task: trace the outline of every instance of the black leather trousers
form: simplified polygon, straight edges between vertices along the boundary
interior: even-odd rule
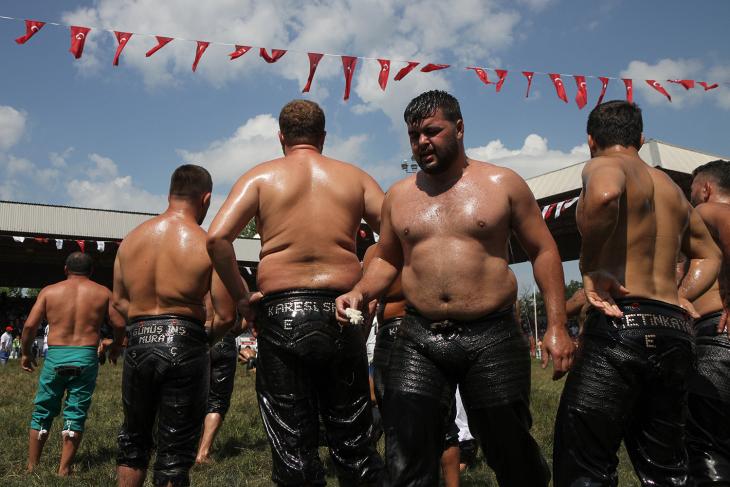
[[[217,413],[224,417],[229,408],[234,385],[235,374],[238,354],[236,347],[235,337],[231,334],[227,334],[210,349],[210,382],[207,407],[207,413]]]

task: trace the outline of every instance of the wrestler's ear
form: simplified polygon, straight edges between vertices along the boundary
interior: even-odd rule
[[[589,133],[587,136],[587,142],[591,156],[596,152],[596,146],[595,141],[592,136]]]
[[[643,133],[641,134],[640,143],[640,147],[644,145],[645,141],[645,138]]]
[[[282,151],[286,156],[285,145],[285,140],[283,135],[280,130],[278,133],[278,136],[282,150]]]
[[[326,138],[326,131],[323,131],[323,132],[320,138],[318,146],[320,153],[323,152],[324,143]]]
[[[464,130],[464,124],[463,119],[458,119],[456,122],[456,136],[458,140],[463,140]]]
[[[207,210],[210,206],[212,194],[211,192],[206,192],[202,197],[202,204],[203,208],[207,211]]]
[[[64,266],[64,273],[67,277],[69,273],[68,274],[68,270],[67,266]]]

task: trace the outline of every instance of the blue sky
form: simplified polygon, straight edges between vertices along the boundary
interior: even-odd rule
[[[349,103],[341,101],[344,85],[339,57],[323,58],[308,97],[322,104],[327,116],[326,154],[352,161],[371,173],[385,189],[402,176],[400,161],[408,155],[406,131],[400,117],[407,102],[418,93],[433,88],[447,89],[459,98],[466,124],[466,145],[471,156],[513,167],[526,178],[586,159],[585,120],[599,93],[599,81],[588,79],[589,106],[579,111],[575,105],[575,83],[564,77],[570,104],[559,101],[546,75],[536,75],[527,101],[522,70],[635,78],[636,100],[643,108],[646,136],[722,155],[730,156],[730,84],[706,93],[664,83],[675,101],[671,104],[640,80],[682,78],[730,83],[730,62],[726,33],[730,9],[728,2],[527,0],[390,1],[205,1],[106,0],[75,2],[5,0],[0,6],[0,15],[192,39],[291,49],[277,64],[266,64],[254,50],[234,61],[227,61],[228,46],[211,45],[193,74],[194,42],[175,41],[150,58],[143,57],[155,39],[133,36],[117,68],[111,65],[116,43],[110,33],[92,29],[81,61],[68,54],[69,30],[48,25],[23,47],[12,41],[24,32],[23,22],[0,20],[0,57],[4,64],[0,81],[0,199],[146,211],[162,210],[170,172],[182,162],[197,162],[209,168],[214,176],[217,207],[237,177],[255,164],[281,153],[276,138],[276,117],[282,105],[301,94],[308,72],[307,51],[453,64],[451,69],[426,74],[415,71],[383,92],[377,86],[378,63],[359,60]],[[511,70],[501,94],[481,84],[468,64]],[[623,84],[612,79],[606,99],[624,98]],[[530,283],[529,269],[517,269],[523,288]],[[404,64],[393,61],[392,73]],[[569,267],[569,276],[576,277],[574,265]]]

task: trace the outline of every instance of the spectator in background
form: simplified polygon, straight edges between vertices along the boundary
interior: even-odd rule
[[[13,340],[13,342],[11,356],[12,359],[19,359],[20,357],[20,340],[19,336],[15,336]]]
[[[12,332],[13,329],[12,326],[6,326],[5,331],[0,338],[0,362],[3,366],[7,364],[12,348],[12,343],[13,339]]]

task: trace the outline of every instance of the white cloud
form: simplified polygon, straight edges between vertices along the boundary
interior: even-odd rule
[[[702,74],[703,66],[699,60],[693,59],[663,59],[654,64],[651,64],[637,60],[631,61],[626,69],[621,72],[621,77],[633,79],[633,88],[642,94],[642,100],[635,100],[640,102],[644,100],[652,105],[664,105],[668,104],[674,108],[680,108],[689,103],[693,104],[701,102],[704,96],[702,87],[686,90],[682,86],[666,81],[670,79],[697,79]],[[648,79],[653,79],[660,83],[672,97],[671,105],[665,96],[656,91],[644,81]]]
[[[714,97],[717,101],[718,105],[722,108],[730,110],[730,65],[719,65],[711,68],[708,72],[706,81],[711,84],[714,83],[722,83],[723,86],[705,93],[706,96]]]
[[[0,106],[0,150],[6,150],[15,145],[20,139],[24,133],[27,119],[27,115],[23,112],[9,106]]]
[[[8,155],[7,160],[5,164],[5,169],[8,176],[10,177],[22,175],[31,175],[35,167],[28,159],[22,158],[18,158],[12,155]]]
[[[212,44],[202,59],[196,75],[217,86],[258,75],[279,76],[296,82],[299,89],[304,85],[308,72],[308,61],[304,51],[385,57],[396,60],[418,60],[423,62],[488,63],[495,60],[494,53],[512,44],[521,16],[510,3],[497,0],[457,0],[450,2],[435,0],[407,0],[400,2],[385,0],[325,0],[317,3],[300,0],[282,0],[259,2],[234,0],[161,2],[154,0],[99,0],[93,7],[76,9],[63,15],[64,22],[93,24],[99,27],[196,40],[231,42],[238,44],[293,49],[276,64],[270,65],[260,59],[255,49],[237,60],[229,61],[225,54],[234,48]],[[157,41],[138,34],[130,40],[120,62],[141,72],[148,86],[168,87],[184,74],[190,75],[195,49],[194,42],[173,41],[149,59],[143,55]],[[423,74],[415,71],[399,83],[391,80],[386,101],[377,84],[378,63],[371,60],[359,60],[355,77],[353,98],[357,95],[365,103],[356,110],[385,110],[392,120],[401,120],[392,107],[399,107],[417,92],[429,88],[448,88],[444,73]],[[332,93],[341,96],[344,82],[341,62],[338,57],[325,57],[318,68],[310,97],[322,100]],[[93,71],[99,62],[110,63],[117,43],[110,33],[92,31],[79,69]],[[551,0],[522,0],[532,9],[542,9]],[[393,69],[399,69],[399,63],[394,62]]]
[[[83,207],[134,211],[155,213],[163,211],[167,205],[166,196],[151,193],[135,185],[131,176],[123,176],[105,180],[92,180],[72,179],[65,184],[70,204]]]
[[[49,160],[52,166],[56,168],[63,168],[67,167],[67,160],[74,151],[74,147],[69,147],[60,153],[54,152],[49,153]]]
[[[113,160],[95,153],[89,154],[89,160],[95,164],[86,171],[87,175],[92,179],[114,179],[118,174],[117,166]]]
[[[472,158],[489,162],[513,169],[524,178],[529,178],[590,159],[589,150],[586,144],[573,147],[569,152],[565,152],[549,148],[548,140],[536,134],[531,134],[526,137],[522,147],[518,149],[511,149],[507,147],[498,139],[491,141],[484,146],[466,149],[467,155]]]

